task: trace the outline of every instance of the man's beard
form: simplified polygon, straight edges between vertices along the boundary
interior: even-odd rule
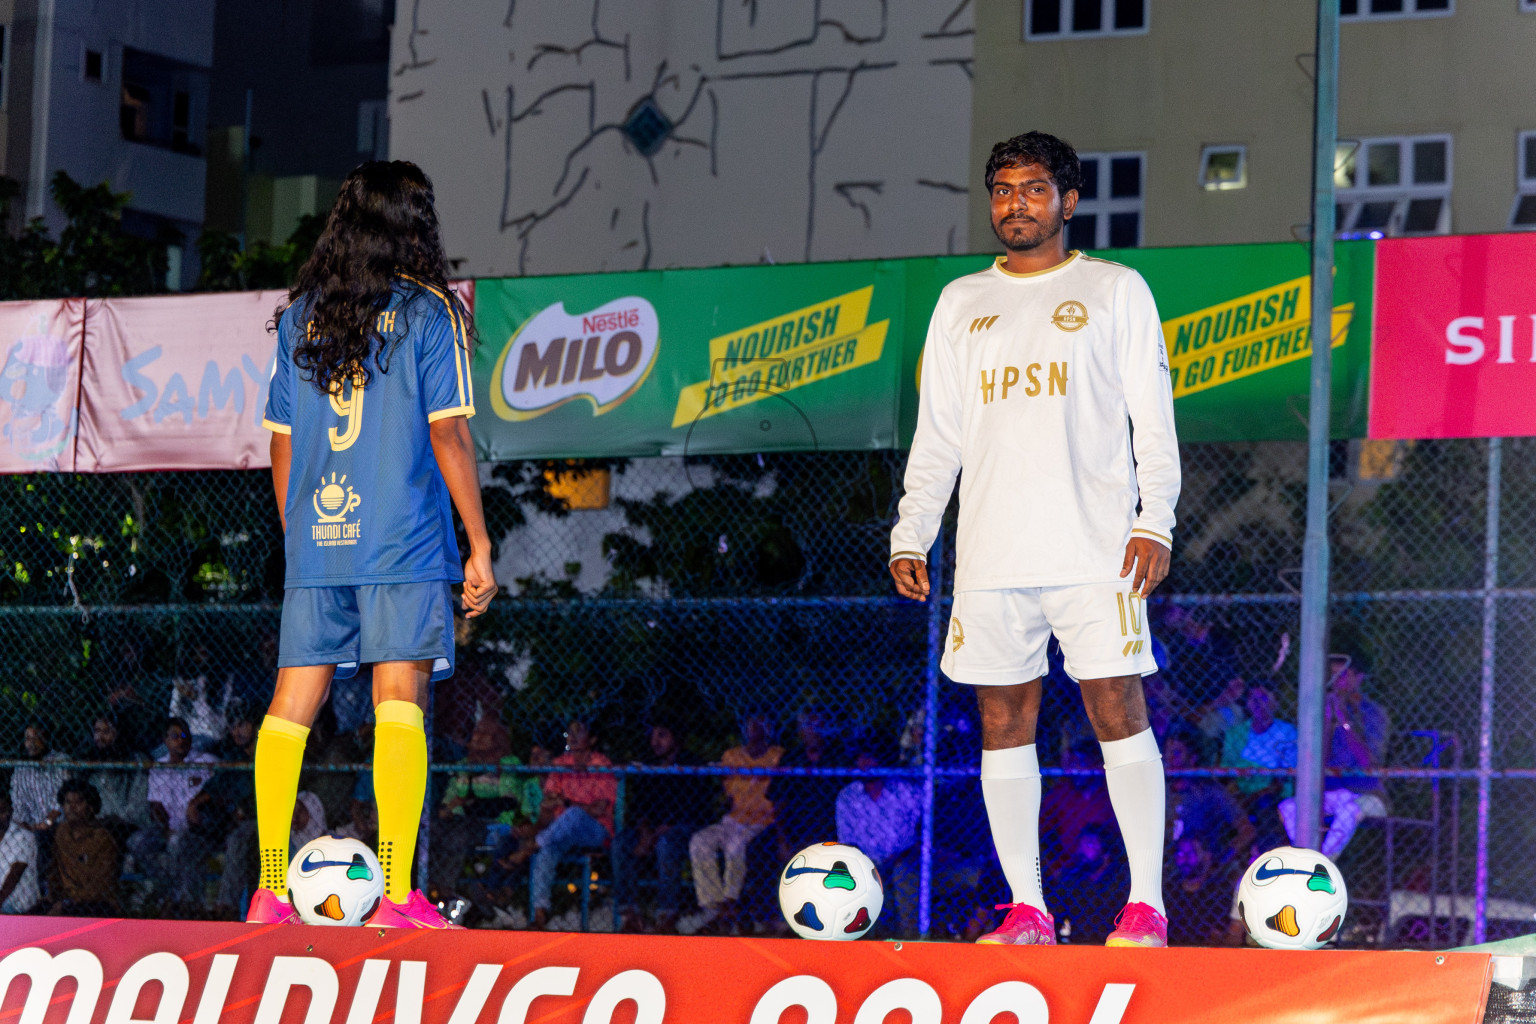
[[[1058,215],[1051,223],[1043,225],[1031,218],[1022,220],[1006,218],[1000,225],[996,220],[992,224],[995,236],[1009,252],[1027,252],[1036,249],[1050,241],[1060,234],[1065,223],[1064,219]]]

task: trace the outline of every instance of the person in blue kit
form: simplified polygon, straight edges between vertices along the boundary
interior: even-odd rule
[[[346,178],[319,241],[276,317],[278,341],[264,424],[271,432],[272,479],[285,534],[286,573],[275,694],[258,733],[254,765],[261,878],[246,920],[267,923],[297,920],[285,895],[290,826],[306,738],[333,680],[370,663],[376,720],[373,775],[385,893],[368,925],[439,928],[450,926],[410,880],[427,778],[427,747],[422,714],[430,682],[452,675],[454,655],[452,585],[461,582],[466,617],[482,615],[496,592],[468,419],[473,413],[470,315],[448,284],[431,183],[412,162],[363,163]],[[462,519],[471,550],[461,572],[449,499]]]

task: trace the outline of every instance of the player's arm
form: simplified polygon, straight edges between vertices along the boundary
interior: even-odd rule
[[[273,431],[270,447],[273,484],[279,518],[285,533],[286,531],[286,501],[292,454],[291,434]]]
[[[961,465],[961,395],[956,358],[943,326],[943,297],[931,320],[921,360],[921,381],[918,419],[904,478],[904,494],[899,505],[899,519],[892,532],[889,570],[902,597],[924,601],[930,591],[926,559],[938,532]]]
[[[1171,385],[1161,325],[1151,292],[1139,274],[1131,273],[1124,280],[1116,320],[1116,346],[1123,392],[1133,429],[1133,442],[1141,511],[1134,521],[1120,576],[1128,576],[1134,571],[1131,588],[1147,598],[1169,573],[1174,512],[1181,481]]]
[[[455,415],[434,420],[430,424],[430,434],[434,455],[454,505],[463,523],[470,546],[470,554],[464,565],[465,580],[462,601],[468,619],[484,613],[498,589],[493,577],[488,533],[486,528],[473,443],[465,415]]]

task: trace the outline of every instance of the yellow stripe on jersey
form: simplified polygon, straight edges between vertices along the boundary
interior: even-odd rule
[[[1171,538],[1145,528],[1137,527],[1131,531],[1132,536],[1139,535],[1146,536],[1159,541],[1171,549]]]
[[[292,427],[289,425],[278,423],[263,417],[262,426],[272,432],[287,435],[292,435]]]
[[[443,302],[453,328],[455,345],[455,367],[460,408],[468,408],[473,416],[473,400],[472,389],[466,389],[466,381],[471,377],[467,329],[459,313],[457,304],[438,288],[409,274],[401,272],[400,276],[437,296]],[[463,413],[453,412],[458,415]]]
[[[472,417],[475,413],[474,407],[470,405],[463,405],[435,411],[429,414],[427,418],[429,423],[454,416]]]

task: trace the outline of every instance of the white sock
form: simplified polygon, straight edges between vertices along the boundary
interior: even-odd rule
[[[981,785],[991,831],[1002,870],[1011,890],[1011,901],[1047,911],[1040,880],[1039,821],[1042,787],[1035,744],[1005,749],[982,751],[980,773]]]
[[[1107,789],[1126,848],[1131,883],[1129,901],[1148,904],[1161,913],[1166,913],[1162,896],[1162,877],[1166,795],[1163,765],[1156,739],[1151,728],[1125,739],[1100,743],[1104,759]]]

